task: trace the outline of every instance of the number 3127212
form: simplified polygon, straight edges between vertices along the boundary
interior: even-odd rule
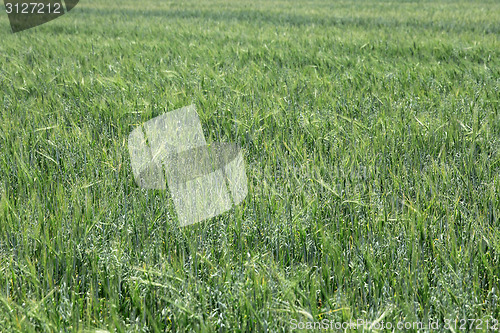
[[[37,3],[33,2],[29,3],[28,2],[24,3],[5,3],[7,14],[15,13],[13,14],[62,14],[62,8],[60,3],[49,4],[43,3]]]

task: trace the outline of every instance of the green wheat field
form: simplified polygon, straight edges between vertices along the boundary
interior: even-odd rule
[[[342,323],[352,321],[438,323],[440,331],[500,331],[500,289],[500,1],[382,1],[272,0],[244,1],[83,0],[70,13],[39,27],[13,35],[3,6],[0,11],[0,332],[278,332],[301,331],[298,323],[329,321]],[[149,119],[192,103],[196,105],[207,141],[236,142],[244,152],[249,192],[243,203],[218,217],[181,229],[169,191],[141,190],[134,182],[127,145],[129,132]],[[394,331],[369,325],[363,331]],[[406,332],[429,332],[429,328],[413,327]],[[475,327],[463,326],[462,320],[475,320]]]

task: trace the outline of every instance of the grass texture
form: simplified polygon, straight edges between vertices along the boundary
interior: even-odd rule
[[[331,321],[439,322],[442,331],[446,322],[465,319],[500,320],[500,2],[494,1],[243,1],[82,0],[73,11],[54,21],[21,33],[11,34],[6,14],[0,17],[0,332],[86,332],[107,330],[121,332],[289,332],[293,321]],[[208,142],[236,142],[244,151],[250,193],[240,206],[216,218],[180,229],[169,191],[140,190],[134,182],[126,142],[132,128],[158,115],[191,104],[196,104]]]

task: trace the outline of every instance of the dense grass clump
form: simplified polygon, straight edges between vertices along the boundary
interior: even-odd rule
[[[480,319],[485,322],[500,318],[500,3],[496,1],[290,1],[119,1],[83,0],[71,13],[38,28],[10,35],[6,14],[0,18],[0,331],[207,331],[234,332],[291,331],[291,321],[331,321],[438,322],[442,331],[449,320]],[[208,141],[236,142],[244,150],[249,182],[249,196],[236,209],[203,223],[180,229],[169,192],[142,190],[134,184],[127,147],[127,136],[137,125],[163,113],[194,103],[197,107]]]

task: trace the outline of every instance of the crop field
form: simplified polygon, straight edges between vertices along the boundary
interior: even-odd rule
[[[2,4],[0,18],[0,332],[277,332],[304,331],[316,322],[343,323],[365,321],[364,331],[397,331],[396,322],[413,323],[407,332],[448,331],[500,332],[500,8],[500,1],[336,1],[318,0],[242,1],[82,0],[70,13],[39,27],[13,34]],[[190,226],[180,227],[169,191],[140,189],[133,179],[127,137],[134,128],[158,115],[192,104],[196,105],[207,141],[235,142],[243,150],[249,191],[244,202],[222,215]],[[341,331],[363,331],[351,326]]]

